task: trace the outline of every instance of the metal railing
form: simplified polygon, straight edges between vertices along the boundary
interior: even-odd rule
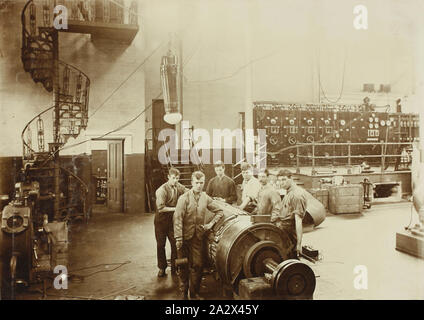
[[[336,112],[363,112],[367,111],[367,106],[364,104],[352,104],[354,103],[346,104],[322,103],[284,103],[273,101],[254,101],[254,108],[257,108],[259,110],[289,110],[302,111],[313,112],[317,111]],[[377,106],[374,108],[383,108],[387,110],[391,109],[389,104],[388,104],[383,106]],[[376,110],[369,110],[373,112],[379,112]]]
[[[264,154],[266,154],[261,158],[260,156],[263,149],[267,150],[266,149],[267,143],[263,144],[255,143],[254,154],[253,159],[254,163],[253,164],[258,170],[262,161],[266,161],[267,157],[266,151]],[[245,155],[243,158],[236,163],[232,165],[232,176],[233,180],[235,180],[243,174],[241,172],[234,176],[234,172],[236,167],[241,165],[241,163],[246,162],[247,162],[247,158]],[[245,145],[243,139],[241,142],[241,148],[242,148],[244,152],[243,154],[245,154]]]
[[[123,25],[131,25],[138,26],[138,1],[136,0],[129,1],[119,0],[83,0],[85,1],[77,0],[49,0],[43,5],[46,9],[44,15],[48,12],[52,12],[54,6],[61,5],[67,8],[68,12],[68,18],[70,22],[74,21],[87,22],[113,23]]]
[[[172,162],[171,155],[167,142],[166,144],[164,139],[164,143],[163,145],[165,149],[165,152],[166,168],[168,172],[171,166],[172,168]],[[158,156],[158,159],[162,166],[164,165],[160,160]],[[153,152],[158,151],[160,150],[155,150],[155,148],[153,148]],[[164,172],[164,176],[166,177],[167,173],[166,171],[166,175]],[[161,135],[162,131],[161,132],[160,130],[159,135]],[[153,129],[152,134],[154,134],[154,130]],[[152,137],[152,141],[153,139],[155,137]]]
[[[351,166],[353,159],[381,158],[381,170],[383,173],[386,169],[386,158],[399,158],[403,156],[399,153],[400,154],[386,154],[387,146],[412,146],[413,142],[383,142],[378,143],[363,142],[361,143],[357,142],[337,143],[301,143],[292,147],[296,149],[296,165],[298,169],[300,166],[300,159],[307,159],[311,161],[312,169],[313,172],[316,165],[316,160],[319,159],[333,160],[336,159],[347,159],[346,165]],[[338,146],[347,148],[347,154],[337,155],[333,154],[333,155],[328,154],[323,156],[319,155],[316,155],[316,148],[322,146],[328,147],[332,146],[334,147]],[[352,154],[352,146],[380,146],[381,148],[380,152],[375,154]],[[300,149],[311,148],[311,154],[305,155],[300,154]]]
[[[203,158],[199,156],[199,151],[197,148],[193,138],[193,127],[192,127],[190,128],[189,129],[189,138],[190,148],[193,148],[197,157],[198,162],[196,165],[198,170],[203,172],[204,170],[204,165],[202,159]]]
[[[233,173],[232,175],[233,180],[235,180],[240,176],[243,174],[241,172],[235,176],[234,175],[235,168],[240,165],[242,165],[240,164],[246,161],[246,158],[242,158],[241,160],[236,163],[232,165],[232,169]]]
[[[87,128],[90,81],[85,73],[73,66],[58,60],[58,41],[57,30],[51,27],[50,15],[46,17],[48,5],[36,5],[35,1],[28,1],[24,7],[21,14],[22,32],[22,39],[21,58],[25,71],[30,73],[32,78],[36,83],[41,82],[46,90],[53,93],[54,107],[54,119],[53,130],[54,142],[65,144],[70,137],[77,137],[83,129]],[[39,152],[45,152],[44,122],[41,118],[42,112],[26,125],[22,133],[22,137],[24,148],[24,158],[32,158],[35,152],[31,145],[31,124],[37,117],[37,139],[39,143]]]
[[[89,214],[85,203],[88,192],[88,187],[81,178],[65,168],[59,166],[58,147],[64,145],[70,136],[76,137],[80,134],[81,130],[86,128],[88,119],[88,100],[90,80],[82,71],[58,59],[59,55],[58,31],[52,25],[52,16],[53,8],[49,7],[50,0],[41,1],[29,0],[21,11],[22,37],[21,58],[25,72],[29,72],[34,82],[41,82],[46,90],[53,95],[54,106],[48,108],[37,115],[26,124],[22,132],[21,137],[23,144],[23,160],[25,170],[31,170],[35,172],[43,170],[51,170],[49,177],[53,178],[53,184],[51,190],[55,195],[53,208],[55,219],[59,219],[62,211],[75,207],[68,198],[68,205],[64,208],[59,195],[61,191],[61,182],[60,169],[68,175],[68,186],[71,186],[71,178],[77,182],[83,205],[82,211],[85,217]],[[53,133],[53,141],[47,150],[44,128],[45,122],[42,118],[48,111],[53,109],[52,129]],[[32,145],[33,138],[32,134],[35,130],[37,135],[38,147],[37,153]],[[31,129],[31,126],[36,126],[36,130]]]

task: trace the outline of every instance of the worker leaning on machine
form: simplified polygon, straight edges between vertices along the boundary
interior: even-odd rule
[[[250,213],[256,208],[257,204],[259,190],[261,189],[261,185],[257,179],[253,175],[253,170],[250,164],[246,163],[241,163],[241,172],[243,177],[242,190],[242,202],[239,207],[242,210],[246,211]]]
[[[205,176],[201,171],[197,171],[192,174],[192,189],[179,198],[174,215],[174,232],[179,259],[188,258],[188,266],[182,266],[179,273],[180,281],[180,288],[185,300],[190,293],[190,299],[200,299],[199,293],[203,267],[204,263],[203,258],[203,249],[205,237],[205,233],[211,229],[223,216],[223,212],[213,202],[212,198],[202,191],[205,183]]]
[[[258,174],[258,179],[261,185],[261,189],[259,190],[258,197],[257,206],[255,210],[254,210],[252,214],[265,215],[271,215],[278,216],[281,209],[281,199],[279,194],[276,190],[275,187],[270,184],[269,179],[269,173],[267,169],[263,169]]]
[[[297,258],[301,251],[301,244],[303,231],[302,226],[302,221],[305,215],[307,200],[303,189],[297,186],[291,178],[292,174],[289,170],[283,169],[278,172],[277,178],[282,188],[284,188],[287,192],[282,201],[282,206],[280,212],[277,213],[273,211],[271,218],[271,222],[275,224],[279,228],[288,236],[287,248],[286,248],[289,253],[288,258]]]
[[[175,245],[173,222],[173,216],[178,198],[188,190],[187,188],[178,182],[180,175],[179,169],[171,168],[170,167],[168,175],[168,181],[156,190],[156,211],[154,219],[155,234],[157,245],[157,261],[159,270],[158,277],[164,277],[166,274],[165,269],[166,271],[167,264],[165,248],[166,244],[167,237],[171,246],[171,273],[176,274],[175,260],[177,256],[176,243]]]

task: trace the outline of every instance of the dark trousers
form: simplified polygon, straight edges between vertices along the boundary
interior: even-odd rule
[[[166,254],[165,250],[166,242],[167,237],[171,246],[171,269],[175,269],[175,260],[177,256],[177,252],[174,235],[173,222],[173,212],[156,212],[154,220],[155,231],[155,235],[157,244],[157,265],[159,269],[166,269],[167,265]]]
[[[184,265],[180,267],[179,280],[180,278],[180,289],[183,293],[187,293],[190,289],[190,295],[193,296],[199,293],[202,276],[202,271],[204,260],[204,256],[203,252],[204,246],[204,238],[200,239],[195,235],[189,240],[184,240],[182,247],[179,251],[178,258],[188,258],[188,265]]]
[[[297,245],[297,237],[296,230],[295,219],[291,219],[289,220],[281,221],[280,224],[280,229],[282,230],[285,235],[285,240],[283,244],[284,246],[283,251],[286,256],[281,258],[283,258],[283,260],[290,259],[296,259],[297,257],[296,247]]]

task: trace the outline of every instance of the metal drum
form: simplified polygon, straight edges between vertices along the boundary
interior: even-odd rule
[[[228,284],[234,285],[238,277],[247,277],[252,275],[252,270],[258,269],[257,264],[265,258],[274,258],[278,262],[282,262],[282,257],[288,254],[283,252],[283,248],[284,236],[280,229],[269,223],[264,223],[252,224],[249,217],[239,217],[236,222],[232,223],[222,234],[218,241],[215,240],[216,252],[215,260],[217,271],[223,281]]]
[[[278,228],[270,223],[252,223],[249,216],[241,215],[238,209],[226,204],[219,203],[224,212],[224,217],[221,222],[214,227],[213,231],[208,238],[208,251],[209,259],[215,267],[221,280],[226,284],[236,289],[239,280],[248,277],[261,276],[264,272],[264,268],[263,261],[270,258],[279,263],[287,258],[289,252],[285,252],[284,246],[287,236]]]
[[[297,260],[289,260],[287,245],[288,237],[283,231],[270,222],[252,222],[251,217],[241,210],[219,201],[214,202],[224,211],[224,218],[216,224],[207,239],[207,246],[210,263],[213,264],[224,286],[238,293],[240,280],[247,278],[255,278],[262,277],[270,286],[275,298],[290,299],[311,298],[315,287],[315,277],[311,267]]]
[[[315,228],[319,225],[325,220],[326,216],[326,210],[323,204],[312,195],[304,189],[305,196],[306,194],[307,203],[306,214],[309,214],[312,219]]]

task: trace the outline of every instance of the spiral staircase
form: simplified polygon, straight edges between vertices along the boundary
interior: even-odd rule
[[[21,13],[22,33],[21,59],[25,71],[29,73],[35,83],[40,83],[45,90],[52,94],[52,105],[38,109],[44,110],[34,116],[24,127],[21,136],[23,147],[22,168],[16,178],[15,197],[3,210],[1,214],[0,247],[0,299],[15,299],[18,288],[26,287],[34,283],[43,283],[43,297],[47,295],[47,283],[52,277],[56,266],[66,266],[68,262],[68,223],[78,218],[88,220],[90,208],[89,201],[89,187],[80,176],[84,176],[87,182],[88,165],[77,165],[81,157],[72,157],[72,162],[64,157],[59,158],[59,152],[65,147],[70,137],[77,138],[87,126],[90,83],[88,76],[77,68],[59,59],[59,33],[62,29],[56,29],[57,7],[59,0],[29,0],[24,6]],[[87,4],[101,4],[103,11],[111,9],[111,2],[119,4],[121,0],[85,0],[63,0],[64,5],[70,8],[71,18],[75,19],[78,14],[81,19],[80,26],[86,25],[85,30],[88,34],[93,28],[93,22],[83,20],[90,17],[85,10]],[[53,132],[49,138],[44,132]]]
[[[59,60],[58,30],[53,27],[53,18],[52,11],[45,1],[42,5],[31,0],[26,3],[21,13],[22,33],[22,40],[21,57],[24,69],[36,83],[41,83],[45,90],[53,94],[53,104],[37,115],[26,125],[22,132],[23,152],[23,166],[26,175],[32,179],[40,182],[41,192],[53,205],[45,204],[45,209],[54,221],[81,215],[88,219],[87,204],[89,190],[87,184],[72,171],[62,166],[59,159],[59,151],[66,143],[70,137],[76,138],[87,125],[90,81],[86,74],[65,62]],[[53,123],[53,135],[46,149],[46,137],[44,127],[44,123],[49,120],[49,111],[52,111]],[[32,142],[36,136],[38,151]]]
[[[76,175],[75,169],[69,170],[61,165],[59,158],[59,152],[65,145],[70,137],[76,138],[87,127],[90,83],[88,76],[81,70],[59,59],[59,32],[72,32],[90,34],[92,38],[104,36],[108,39],[120,39],[130,43],[138,31],[137,6],[137,1],[132,1],[129,7],[124,7],[124,0],[31,0],[26,3],[21,13],[22,33],[22,42],[21,57],[24,69],[36,83],[41,83],[45,90],[53,94],[53,104],[37,115],[27,124],[22,132],[23,150],[23,166],[32,179],[40,181],[40,185],[45,187],[44,194],[59,195],[53,197],[54,206],[50,211],[54,212],[52,219],[60,220],[66,217],[77,215],[88,217],[88,193],[89,189],[86,183]],[[52,130],[53,135],[48,143],[44,128],[49,119],[53,119]],[[65,11],[67,15],[67,28],[57,28],[57,22],[63,22],[62,18]],[[36,139],[38,149],[34,147]]]

